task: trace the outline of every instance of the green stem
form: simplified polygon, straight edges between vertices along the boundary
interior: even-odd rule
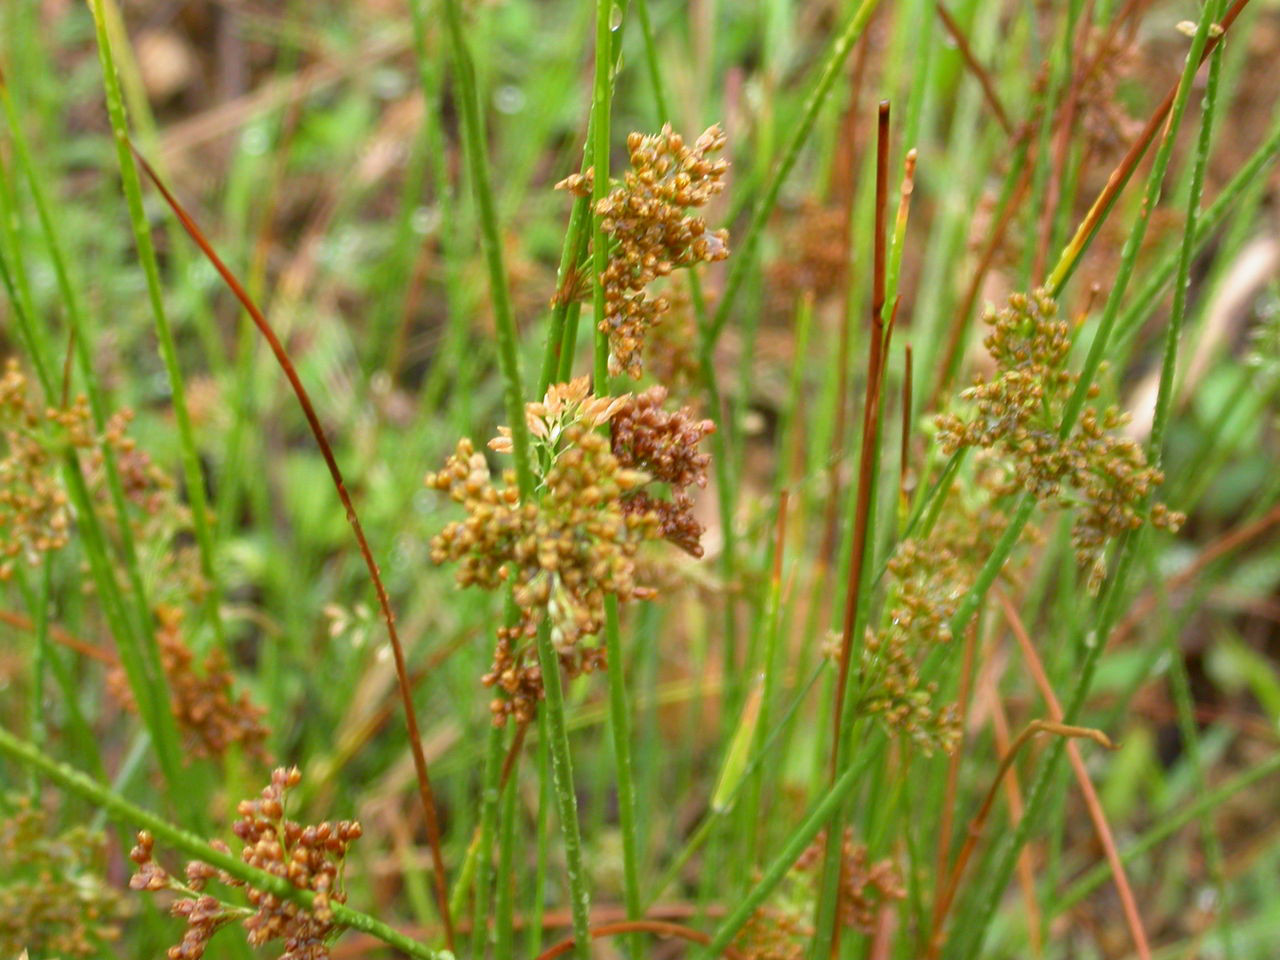
[[[285,879],[251,866],[235,855],[219,850],[197,836],[133,804],[109,788],[79,771],[49,758],[35,745],[0,728],[0,753],[41,773],[58,786],[79,796],[105,811],[119,822],[150,831],[155,838],[193,858],[209,864],[251,887],[310,910],[316,895],[313,891],[295,887]],[[425,960],[447,960],[449,954],[432,950],[370,916],[334,901],[330,904],[336,924],[366,933],[411,956]]]
[[[475,873],[473,923],[471,938],[471,953],[473,958],[483,958],[486,954],[486,934],[490,931],[489,916],[490,890],[494,879],[491,854],[500,801],[500,781],[503,762],[503,727],[491,725],[484,767],[484,785],[481,800],[481,814]],[[500,882],[505,882],[506,877],[499,877]]]
[[[173,332],[165,309],[157,259],[143,204],[141,184],[131,153],[125,106],[106,24],[102,0],[91,0],[110,123],[112,128],[122,183],[139,257],[144,271],[161,354],[166,370],[172,396],[172,406],[178,430],[182,464],[202,573],[207,585],[204,607],[218,646],[225,646],[226,638],[220,610],[221,593],[214,566],[214,549],[204,480],[185,393],[185,385]]]
[[[1280,751],[1250,769],[1239,774],[1213,791],[1203,794],[1198,800],[1181,808],[1145,833],[1119,854],[1121,862],[1126,865],[1182,829],[1194,820],[1217,808],[1233,796],[1249,788],[1263,779],[1280,771]],[[1081,902],[1092,892],[1111,878],[1111,869],[1108,863],[1100,862],[1052,902],[1048,910],[1049,918],[1066,912]]]
[[[590,902],[582,859],[582,846],[565,714],[559,659],[551,638],[548,623],[544,620],[537,632],[537,645],[545,693],[544,707],[548,730],[552,772],[564,845],[571,900],[570,904],[575,940],[575,953],[579,960],[590,960],[589,906]]]
[[[606,622],[605,627],[606,651],[610,706],[610,730],[614,752],[619,823],[622,836],[624,897],[628,920],[637,920],[643,916],[638,876],[638,852],[636,814],[636,793],[632,761],[630,712],[625,681],[624,659],[620,635],[617,597],[608,594],[605,599]],[[633,958],[637,957],[642,939],[638,935],[633,940]]]
[[[129,513],[114,449],[104,442],[100,446],[112,507],[121,521],[116,525],[124,564],[109,560],[105,536],[78,460],[73,450],[64,457],[64,474],[106,614],[142,718],[152,736],[163,773],[170,784],[181,783],[183,775],[178,732],[168,701],[168,690],[155,641],[150,609],[128,518]],[[94,370],[90,333],[77,291],[73,285],[49,200],[34,162],[7,84],[0,76],[0,98],[9,128],[17,162],[27,180],[64,307],[95,426],[102,433],[107,421],[106,404]],[[177,791],[188,817],[194,820],[198,812],[190,791]],[[53,368],[47,357],[35,361],[43,383],[53,386],[48,374]],[[134,602],[129,606],[117,578],[123,564]],[[46,395],[47,404],[57,406],[57,393],[51,390]],[[39,344],[33,333],[28,346]]]
[[[504,394],[508,423],[512,432],[513,454],[518,485],[522,498],[527,501],[534,491],[529,434],[524,415],[524,400],[518,348],[518,336],[510,296],[487,158],[486,142],[476,84],[474,64],[466,41],[460,0],[444,0],[445,16],[455,70],[456,98],[461,115],[465,158],[481,229],[481,244],[488,269],[490,293],[497,331],[499,360],[504,381]]]
[[[704,951],[703,957],[716,957],[729,946],[740,929],[790,871],[799,857],[828,822],[855,785],[860,781],[870,754],[864,752],[831,786],[798,827],[793,831],[780,852],[760,879],[724,919]]]

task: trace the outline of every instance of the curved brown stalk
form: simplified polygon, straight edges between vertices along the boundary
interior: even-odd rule
[[[1100,730],[1038,719],[1030,722],[1014,741],[1001,760],[995,776],[978,812],[970,823],[967,836],[954,864],[939,905],[935,910],[935,918],[927,956],[932,960],[940,956],[946,917],[953,903],[966,867],[976,847],[995,802],[1002,781],[1021,749],[1035,736],[1042,733],[1048,733],[1067,738],[1080,738],[1089,739],[1108,749],[1117,749],[1111,740]]]
[[[1094,827],[1112,872],[1117,894],[1133,940],[1136,954],[1139,960],[1150,960],[1151,951],[1137,902],[1128,879],[1106,816],[1076,744],[1068,741],[1067,747],[1068,757]],[[1062,708],[1054,692],[1042,663],[1016,609],[1007,596],[997,591],[997,597],[1001,605],[1005,618],[1013,632],[1037,687],[1054,721],[1059,723],[1063,717]]]
[[[327,467],[373,583],[393,654],[399,686],[435,870],[435,895],[449,949],[454,950],[453,924],[449,909],[446,879],[441,844],[438,812],[430,782],[412,695],[412,686],[388,594],[332,449],[305,387],[281,342],[260,310],[234,275],[214,250],[199,228],[137,149],[133,147],[134,157],[177,217],[188,234],[201,250],[248,313],[268,344],[292,388]]]
[[[654,920],[638,920],[605,924],[592,928],[590,934],[593,940],[634,932],[649,932],[661,937],[676,937],[692,942],[705,945],[711,942],[711,937],[705,933],[676,923]],[[572,950],[576,944],[574,938],[570,937],[556,944],[539,954],[535,960],[552,960]],[[734,960],[740,960],[742,954],[726,946],[722,954]]]

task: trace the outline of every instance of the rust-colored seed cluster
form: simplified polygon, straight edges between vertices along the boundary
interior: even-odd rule
[[[890,860],[871,862],[865,845],[854,843],[851,829],[845,828],[842,853],[844,861],[841,871],[840,920],[845,927],[866,934],[874,933],[877,915],[882,905],[905,897],[906,891],[898,872]],[[820,872],[825,842],[825,831],[805,852],[797,862],[797,870]]]
[[[660,535],[694,557],[702,557],[701,535],[705,530],[693,515],[693,501],[689,491],[690,486],[705,487],[710,456],[697,450],[700,442],[716,429],[713,420],[695,419],[688,408],[667,412],[663,407],[667,397],[666,387],[655,385],[642,393],[627,397],[612,420],[612,451],[625,467],[643,471],[653,480],[668,485],[671,492],[670,500],[659,499],[645,491],[638,491],[623,502],[627,513],[656,513]]]
[[[724,147],[727,138],[717,125],[707,129],[691,147],[666,124],[658,135],[629,134],[630,168],[624,175],[622,184],[597,203],[596,210],[610,243],[608,265],[601,278],[605,291],[605,317],[600,327],[610,340],[610,372],[639,378],[643,370],[643,349],[647,330],[659,323],[671,305],[664,296],[651,297],[647,288],[657,279],[668,275],[675,269],[728,257],[727,231],[708,231],[704,219],[686,213],[687,209],[703,207],[724,188],[723,177],[728,168],[727,160],[710,158]],[[591,196],[594,173],[571,175],[556,186],[582,196]]]
[[[67,410],[37,408],[29,399],[28,382],[14,358],[9,359],[0,378],[0,582],[9,578],[20,559],[35,567],[45,554],[66,546],[71,519],[66,495],[60,479],[59,450],[69,447],[85,449],[95,444],[88,401],[81,396]]]
[[[37,957],[83,958],[100,956],[103,943],[118,940],[124,907],[117,892],[101,879],[105,871],[105,838],[80,826],[56,833],[50,813],[36,805],[29,796],[6,797],[11,812],[0,820],[0,958],[20,957],[24,950]]]
[[[785,229],[778,259],[768,267],[767,288],[771,313],[790,319],[799,296],[810,293],[820,301],[843,291],[848,261],[849,214],[841,205],[822,206],[809,201],[792,213]]]
[[[282,960],[326,960],[330,956],[328,944],[341,927],[334,921],[331,904],[346,902],[341,870],[349,846],[363,834],[358,821],[343,821],[304,826],[285,817],[286,793],[302,780],[298,769],[278,768],[259,798],[240,802],[233,830],[243,844],[242,858],[247,864],[282,878],[298,889],[313,891],[316,895],[309,909],[248,885],[198,860],[185,867],[185,883],[179,883],[153,860],[153,837],[145,831],[139,833],[131,857],[139,868],[130,882],[134,889],[157,891],[168,888],[182,895],[169,909],[189,924],[182,941],[168,951],[169,960],[199,960],[213,934],[231,921],[242,920],[249,944],[256,947],[278,940],[283,946]],[[228,886],[245,887],[250,909],[236,907],[204,892],[207,882],[215,879]],[[220,849],[227,850],[225,844],[214,842]]]
[[[72,515],[60,473],[62,454],[68,450],[81,451],[85,482],[97,513],[111,536],[122,523],[130,524],[136,543],[167,547],[144,555],[163,569],[156,571],[160,589],[180,599],[201,600],[207,587],[199,568],[196,547],[190,543],[190,513],[176,498],[172,481],[126,433],[134,415],[126,408],[113,413],[99,433],[95,428],[87,399],[80,395],[65,409],[37,407],[29,398],[29,382],[12,357],[0,375],[0,581],[10,577],[18,560],[36,566],[44,555],[67,545]],[[108,450],[115,461],[129,517],[118,517],[108,483],[103,457]]]
[[[778,906],[758,908],[733,941],[734,950],[748,960],[797,960],[808,955],[814,933],[810,924],[824,855],[826,830],[795,861],[788,874]],[[846,828],[843,837],[839,923],[845,928],[865,935],[874,934],[881,909],[889,902],[903,899],[906,892],[898,871],[890,860],[871,862],[865,845],[855,844],[851,830]]]
[[[655,387],[639,397],[594,397],[586,377],[550,388],[542,401],[526,404],[526,418],[532,437],[537,496],[522,503],[513,470],[505,471],[501,485],[494,485],[485,457],[463,438],[441,472],[426,476],[426,485],[446,493],[466,509],[467,518],[449,524],[430,542],[434,563],[458,562],[457,582],[492,589],[509,582],[523,617],[518,625],[500,630],[493,666],[483,682],[504,692],[491,703],[496,723],[514,715],[521,722],[531,720],[542,693],[542,676],[528,642],[545,619],[563,667],[571,677],[605,667],[603,650],[581,642],[602,630],[607,595],[621,602],[654,595],[636,577],[636,557],[641,542],[668,537],[696,556],[701,526],[693,519],[687,486],[705,484],[708,459],[696,451],[696,444],[713,428],[709,421],[695,421],[686,410],[668,414],[661,409],[666,391]],[[511,431],[503,427],[489,447],[505,454],[512,451]],[[647,488],[654,481],[671,485],[672,500],[660,499]],[[600,429],[612,421],[613,442]]]
[[[270,762],[265,745],[269,732],[262,721],[266,711],[252,703],[247,693],[235,696],[233,675],[225,654],[221,649],[213,649],[205,657],[201,667],[197,668],[194,654],[182,636],[183,612],[178,608],[163,606],[156,609],[157,631],[156,637],[169,687],[173,712],[189,752],[196,757],[222,758],[232,746],[238,746],[248,757],[263,763]],[[119,700],[132,710],[137,708],[122,669],[114,668],[107,676],[109,687]]]
[[[1079,563],[1090,571],[1090,587],[1095,590],[1104,574],[1103,549],[1108,539],[1141,525],[1140,507],[1152,490],[1163,482],[1162,474],[1148,464],[1139,445],[1117,433],[1127,418],[1116,408],[1085,408],[1068,437],[1060,439],[1059,430],[1066,405],[1080,377],[1066,368],[1071,345],[1068,323],[1058,316],[1057,305],[1044,290],[1029,295],[1013,294],[1005,310],[987,315],[986,321],[993,329],[984,342],[999,370],[990,382],[980,379],[961,396],[974,404],[975,414],[967,420],[949,413],[938,418],[939,437],[945,453],[967,446],[992,449],[1009,462],[1013,482],[1041,500],[1081,508],[1072,533]],[[1157,526],[1176,531],[1184,518],[1158,503],[1151,510],[1150,521]]]

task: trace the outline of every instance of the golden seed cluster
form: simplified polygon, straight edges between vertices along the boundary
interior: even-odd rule
[[[105,871],[105,839],[81,826],[57,833],[50,812],[40,808],[29,796],[6,797],[11,812],[0,820],[0,957],[19,957],[26,951],[37,957],[85,958],[101,956],[105,944],[119,939],[124,904],[118,894],[101,878]]]
[[[28,382],[14,358],[9,359],[0,378],[0,581],[10,578],[19,560],[36,567],[45,554],[62,548],[67,542],[72,517],[60,476],[59,451],[68,447],[89,449],[95,441],[87,399],[80,397],[66,410],[38,408],[29,398]]]
[[[234,678],[224,650],[214,648],[205,657],[201,666],[197,667],[194,653],[183,638],[182,626],[183,612],[177,607],[161,606],[156,609],[157,639],[163,669],[167,678],[173,712],[189,753],[199,758],[222,758],[235,745],[248,757],[262,763],[270,762],[265,743],[270,732],[262,722],[266,711],[253,704],[247,693],[234,694]],[[136,711],[136,705],[123,670],[116,667],[107,676],[108,689],[128,708]]]
[[[595,397],[585,377],[549,388],[543,400],[525,405],[537,488],[533,500],[522,503],[513,470],[504,471],[500,484],[494,484],[486,458],[464,438],[441,471],[426,476],[426,485],[447,494],[465,509],[467,516],[446,526],[430,543],[434,563],[456,562],[458,584],[493,589],[508,582],[523,616],[519,625],[499,630],[493,666],[482,682],[503,692],[490,705],[499,724],[511,716],[524,723],[531,719],[542,694],[543,677],[529,642],[541,622],[547,622],[563,668],[571,677],[605,667],[603,649],[582,642],[602,630],[606,596],[622,601],[653,596],[637,575],[636,560],[641,543],[666,537],[697,556],[702,528],[693,517],[688,487],[705,485],[709,457],[696,451],[698,443],[714,428],[712,422],[696,420],[687,410],[663,411],[666,391],[658,386],[638,396]],[[512,452],[511,430],[503,427],[488,446],[501,453]],[[659,497],[651,487],[654,482],[669,486],[671,499]],[[601,430],[609,424],[611,437]]]
[[[889,562],[886,612],[879,630],[868,629],[861,653],[862,712],[875,717],[891,730],[906,735],[927,754],[935,750],[952,753],[960,736],[960,716],[954,704],[939,704],[937,685],[921,681],[918,665],[936,646],[953,641],[949,623],[959,604],[1007,527],[1007,519],[995,506],[997,499],[1006,492],[1004,474],[980,460],[971,490],[957,484],[950,493],[927,540],[906,539],[898,544]]]
[[[243,845],[241,855],[244,862],[316,894],[309,909],[248,885],[205,863],[195,860],[185,867],[185,882],[177,881],[153,860],[154,838],[146,831],[140,832],[130,857],[139,868],[131,880],[131,888],[152,891],[169,889],[181,895],[170,907],[170,912],[188,922],[182,942],[168,950],[169,960],[200,960],[214,932],[238,919],[247,931],[247,942],[255,948],[277,940],[282,946],[281,960],[329,960],[329,943],[341,928],[333,919],[332,904],[347,901],[341,874],[348,847],[363,834],[359,823],[351,820],[304,825],[285,817],[286,792],[302,781],[298,768],[278,768],[258,798],[240,802],[233,830]],[[210,879],[232,887],[244,887],[249,909],[234,906],[204,892]],[[225,844],[213,841],[220,850],[229,851]]]
[[[499,687],[508,696],[492,701],[496,723],[510,715],[530,720],[542,693],[542,679],[528,642],[545,618],[564,666],[573,675],[603,666],[603,652],[585,650],[578,642],[601,631],[607,594],[621,601],[652,595],[635,580],[635,557],[641,542],[658,537],[659,518],[653,513],[627,512],[623,500],[650,480],[645,473],[625,467],[611,451],[609,439],[598,430],[624,404],[624,398],[591,397],[587,378],[551,387],[542,401],[527,404],[526,417],[535,443],[533,452],[538,482],[536,501],[521,503],[514,471],[505,471],[500,486],[493,483],[486,458],[464,437],[442,471],[426,476],[426,486],[445,492],[466,510],[466,519],[448,524],[430,543],[434,563],[458,562],[458,584],[493,589],[509,581],[523,618],[517,627],[501,630],[492,670],[483,678],[486,685]],[[500,452],[511,452],[510,430],[503,428],[489,446]]]
[[[605,317],[600,328],[610,337],[610,372],[639,378],[643,371],[643,350],[647,332],[671,309],[665,296],[650,297],[648,286],[677,269],[728,257],[727,231],[708,231],[704,220],[685,211],[704,206],[724,188],[723,178],[729,163],[711,156],[723,149],[727,138],[717,125],[708,129],[690,146],[666,124],[658,135],[629,134],[630,167],[621,184],[595,206],[610,244],[608,265],[601,278],[605,291]],[[556,186],[582,196],[591,196],[594,173],[571,175]]]
[[[1149,494],[1164,481],[1161,473],[1149,465],[1139,445],[1117,432],[1127,419],[1117,408],[1086,407],[1066,439],[1059,437],[1059,429],[1067,403],[1080,378],[1066,367],[1071,346],[1069,325],[1059,315],[1055,301],[1045,291],[1011,295],[1006,308],[985,318],[992,330],[983,342],[998,366],[996,376],[988,382],[980,378],[961,396],[975,408],[969,420],[949,413],[936,418],[943,452],[951,453],[964,446],[991,449],[1007,462],[1013,482],[1042,501],[1080,509],[1072,534],[1079,563],[1089,570],[1090,587],[1096,589],[1104,572],[1103,551],[1107,540],[1142,525],[1141,508]],[[1158,503],[1151,511],[1150,520],[1155,525],[1175,531],[1184,518]]]

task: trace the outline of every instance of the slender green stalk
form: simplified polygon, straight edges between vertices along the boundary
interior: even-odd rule
[[[551,803],[551,776],[546,719],[544,714],[538,713],[537,767],[539,783],[536,834],[536,855],[527,951],[530,956],[537,956],[541,951],[543,932],[542,920],[545,912],[547,872],[550,846],[550,835],[549,822]]]
[[[172,408],[178,429],[182,465],[202,574],[206,582],[204,609],[219,647],[225,646],[226,638],[220,610],[221,592],[214,562],[214,547],[203,475],[186,397],[185,385],[173,332],[165,309],[157,259],[143,204],[141,182],[130,151],[128,122],[103,8],[103,0],[91,0],[107,105],[123,187],[138,253],[144,272],[161,355],[166,369],[172,397]]]
[[[515,858],[515,825],[518,807],[518,788],[514,767],[504,789],[499,814],[499,858],[497,890],[495,896],[495,918],[494,955],[499,958],[513,956],[514,936],[514,902],[516,881]],[[477,958],[483,954],[473,953]]]
[[[574,786],[573,769],[565,720],[564,697],[558,656],[551,639],[549,624],[544,620],[538,630],[537,645],[545,693],[544,706],[548,729],[552,771],[564,846],[571,901],[570,905],[575,939],[575,952],[580,960],[590,960],[589,908],[590,902],[582,856],[582,845]]]
[[[628,920],[638,920],[642,915],[638,870],[639,854],[637,836],[636,793],[632,757],[632,732],[625,676],[625,662],[620,634],[617,597],[610,595],[605,597],[606,611],[605,637],[610,707],[610,730],[614,754],[619,825],[622,833],[624,896]],[[633,940],[633,958],[638,957],[637,951],[643,941],[636,936]]]
[[[499,810],[501,788],[500,783],[503,760],[504,727],[490,725],[484,766],[480,824],[477,845],[471,939],[471,955],[477,959],[485,956],[488,936],[493,931],[489,921],[490,894],[493,882],[493,870],[491,854]],[[499,883],[507,882],[505,877],[499,877]]]
[[[1164,439],[1172,405],[1178,351],[1185,319],[1191,264],[1195,249],[1195,238],[1212,140],[1213,124],[1217,103],[1223,49],[1220,44],[1210,55],[1200,126],[1192,170],[1183,235],[1180,247],[1173,299],[1149,444],[1149,461],[1159,469],[1164,459]],[[1171,682],[1179,727],[1201,791],[1208,791],[1194,718],[1190,687],[1181,650],[1172,631],[1166,630]],[[1200,823],[1202,842],[1217,894],[1216,923],[1227,960],[1234,960],[1235,952],[1229,917],[1229,902],[1220,846],[1213,832],[1211,818],[1205,816]],[[1210,3],[1205,15],[1215,20],[1221,16],[1225,0]]]
[[[168,704],[168,688],[161,667],[152,627],[151,613],[129,522],[129,513],[114,450],[105,442],[100,448],[112,505],[119,522],[117,532],[133,604],[128,604],[117,579],[118,565],[108,558],[107,542],[75,453],[69,451],[64,458],[64,470],[72,501],[80,520],[86,551],[140,714],[150,733],[166,780],[175,785],[183,781],[181,754],[176,724]],[[90,333],[77,291],[73,285],[49,200],[35,166],[6,81],[0,76],[0,99],[9,127],[16,158],[27,180],[69,323],[75,351],[96,428],[103,432],[107,421],[106,404],[94,370]],[[195,817],[196,809],[190,792],[177,791],[188,817]],[[37,369],[43,368],[42,381],[53,387],[48,375],[53,366],[47,358],[36,361]],[[47,403],[57,405],[57,394],[51,390],[46,396]],[[35,346],[41,342],[33,330],[28,346]]]
[[[475,70],[464,29],[460,0],[444,0],[445,18],[455,72],[455,94],[462,120],[464,152],[481,231],[481,243],[487,267],[490,291],[498,337],[498,354],[503,377],[507,421],[512,431],[513,454],[518,485],[523,498],[528,498],[534,490],[529,435],[524,416],[524,399],[518,349],[518,336],[511,301],[487,158],[487,147],[476,84]]]
[[[1252,187],[1262,182],[1264,172],[1280,152],[1280,111],[1276,112],[1265,139],[1219,192],[1212,203],[1197,216],[1192,241],[1194,254],[1204,250],[1216,230]],[[1161,301],[1161,293],[1175,276],[1182,258],[1182,245],[1145,272],[1146,282],[1130,299],[1131,303],[1117,322],[1119,340],[1128,340],[1134,336],[1144,320]]]
[[[1138,215],[1125,242],[1117,274],[1076,387],[1065,408],[1059,436],[1065,438],[1073,428],[1103,360],[1149,219],[1157,204],[1173,146],[1192,89],[1194,77],[1208,38],[1212,10],[1204,11],[1187,57],[1161,143],[1157,150]],[[1019,852],[1039,822],[1063,753],[1063,742],[1054,741],[1034,783],[1016,830],[1001,848],[992,869],[984,874],[989,878],[972,901],[977,907],[966,915],[958,957],[976,958],[1001,894],[1011,875]],[[1074,724],[1083,705],[1112,625],[1116,621],[1132,563],[1135,534],[1122,537],[1116,549],[1117,562],[1106,588],[1100,614],[1088,633],[1084,654],[1063,718],[1063,723]],[[967,626],[1015,542],[1009,533],[1022,531],[1036,503],[1028,494],[1024,495],[1012,523],[979,575],[978,581],[960,604],[950,624],[956,636]]]
[[[157,840],[218,869],[254,888],[309,910],[315,899],[315,892],[296,887],[283,878],[249,865],[239,857],[214,847],[199,837],[135,805],[111,789],[77,770],[51,759],[35,745],[0,728],[0,753],[39,772],[59,787],[80,796],[118,821],[131,827],[150,831]],[[432,950],[370,916],[334,901],[330,905],[336,924],[366,933],[394,948],[422,960],[448,960],[449,954]]]

